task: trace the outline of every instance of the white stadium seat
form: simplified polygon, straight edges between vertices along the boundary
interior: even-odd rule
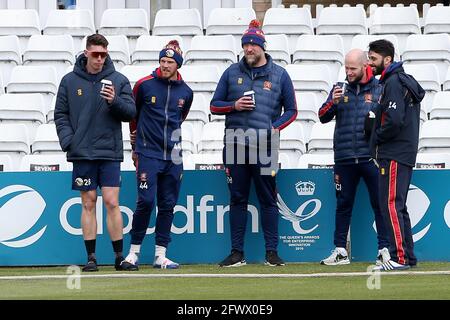
[[[10,155],[0,153],[0,172],[5,172],[14,171],[13,161]]]
[[[96,30],[91,10],[78,9],[76,10],[51,10],[48,15],[47,20],[43,28],[43,35],[71,35],[74,41],[74,48],[79,48],[81,41],[85,36],[93,34],[97,31]]]
[[[183,37],[184,46],[181,50],[185,51],[190,48],[191,38],[197,35],[203,35],[203,28],[199,11],[194,8],[190,9],[161,9],[157,11],[152,31],[153,35],[163,36],[172,35],[177,35]]]
[[[281,168],[296,168],[299,159],[302,154],[306,153],[306,149],[305,142],[302,125],[297,122],[293,122],[286,127],[280,131],[280,149],[279,147],[280,156],[279,158],[281,161],[284,156],[286,158],[281,163]]]
[[[428,35],[410,35],[407,39],[406,45],[401,59],[407,64],[418,64],[423,63],[434,64],[438,69],[440,82],[441,84],[444,80],[448,69],[450,65],[450,35],[446,34],[432,34]]]
[[[44,100],[41,94],[35,93],[30,94],[8,94],[0,95],[0,123],[22,123],[27,126],[30,139],[31,141],[33,138],[39,125],[46,123],[46,115],[47,111]]]
[[[24,154],[30,154],[30,142],[29,135],[27,127],[23,124],[0,124],[0,154],[4,154],[7,153],[11,158],[13,164],[18,163]]]
[[[342,38],[340,35],[301,35],[298,40],[297,45],[293,54],[293,64],[326,64],[330,69],[333,83],[337,80],[338,71],[343,64],[344,66],[344,46]]]
[[[296,64],[294,65],[287,65],[286,69],[293,83],[295,91],[302,91],[313,92],[316,96],[320,104],[327,98],[328,94],[332,87],[333,82],[330,73],[329,67],[323,64],[319,64],[303,65]]]
[[[316,30],[316,35],[323,35],[338,34],[342,36],[344,43],[345,52],[350,48],[352,39],[354,35],[360,34],[364,35],[368,33],[366,19],[366,14],[363,8],[359,7],[327,7],[322,10],[318,19]]]
[[[196,147],[196,143],[195,145],[194,138],[193,126],[191,123],[184,121],[181,126],[182,146],[182,151],[183,157],[187,155],[192,154],[197,152]]]
[[[12,71],[10,80],[6,88],[8,93],[39,93],[43,94],[44,100],[47,107],[49,106],[53,97],[57,94],[58,84],[57,76],[55,67],[51,66],[16,66]]]
[[[0,35],[16,35],[19,37],[21,48],[21,50],[24,50],[26,46],[29,37],[32,35],[41,33],[41,27],[37,10],[31,9],[9,9],[5,10],[1,9],[0,12]]]
[[[177,35],[173,36],[159,36],[141,35],[137,40],[136,46],[134,50],[131,55],[131,60],[133,65],[140,65],[159,64],[159,54],[163,47],[167,45],[169,41],[173,40],[177,40],[179,44],[182,51],[185,52],[183,41],[181,37]]]
[[[216,89],[219,80],[221,75],[217,66],[213,65],[184,65],[179,71],[183,79],[194,92],[195,93],[200,93],[204,94],[207,101],[209,101],[212,97],[213,93]]]
[[[130,82],[132,88],[134,88],[136,82],[142,78],[146,77],[151,75],[152,73],[159,65],[155,64],[153,65],[136,65],[138,66],[130,65],[124,66],[120,71],[121,73],[127,77]]]
[[[3,79],[4,84],[9,83],[11,73],[13,68],[18,65],[22,65],[22,54],[20,46],[19,39],[16,35],[11,35],[7,36],[0,36],[0,73]]]
[[[442,92],[437,92],[434,97],[431,107],[430,112],[430,120],[439,119],[450,119],[450,93],[449,91],[446,91]]]
[[[425,18],[424,29],[424,34],[441,33],[450,33],[450,19],[449,21],[450,13],[450,7],[438,6],[434,6],[429,9]]]
[[[194,144],[197,144],[201,137],[202,130],[204,125],[209,121],[209,101],[206,100],[203,94],[194,94],[193,101],[189,112],[185,120],[185,122],[191,123],[193,128],[193,140]]]
[[[243,32],[247,29],[249,24],[251,20],[256,19],[256,14],[253,8],[214,8],[210,13],[206,30],[206,35],[226,35],[230,34],[234,36],[236,45],[236,47],[241,47],[241,39]]]
[[[426,113],[429,113],[432,103],[434,96],[437,92],[441,91],[441,87],[439,77],[439,72],[437,68],[434,64],[405,64],[404,67],[405,72],[412,75],[420,84],[425,91],[426,91],[425,96],[421,103],[421,108],[423,108]]]
[[[450,152],[450,122],[449,118],[444,120],[431,120],[427,121],[422,125],[419,138],[419,146],[418,148],[419,152],[424,152],[428,153],[433,152],[435,153]]]
[[[269,8],[265,13],[263,25],[262,29],[266,35],[277,35],[284,34],[287,36],[289,47],[289,53],[293,53],[299,36],[303,34],[314,34],[310,9],[302,8]]]
[[[400,61],[400,56],[397,36],[391,34],[387,34],[385,35],[355,35],[352,40],[351,49],[356,48],[360,49],[366,52],[368,52],[369,43],[380,39],[385,39],[391,42],[394,46],[395,53],[394,56],[394,60],[396,61]]]
[[[50,154],[58,154],[62,153],[57,134],[55,124],[43,124],[38,127],[35,138],[31,145],[32,154],[43,154],[41,153]]]
[[[443,90],[446,91],[450,91],[450,66],[446,74],[445,78],[443,82]]]
[[[310,92],[296,92],[296,96],[297,108],[298,112],[296,121],[301,123],[303,128],[304,139],[305,143],[309,143],[310,134],[314,123],[319,122],[318,115],[318,111],[321,105],[318,103],[316,95]]]
[[[308,147],[308,153],[328,153],[333,152],[333,139],[334,135],[335,121],[332,121],[324,124],[320,123],[315,123],[312,128],[309,142]]]
[[[57,73],[58,82],[66,72],[68,66],[75,64],[74,47],[73,38],[69,35],[32,35],[29,40],[26,48],[23,54],[23,65],[34,66],[54,66]]]
[[[191,170],[219,170],[224,169],[222,152],[217,152],[215,153],[210,153],[192,154],[187,156],[183,158],[184,164],[184,169]]]
[[[190,48],[185,52],[184,63],[187,64],[212,64],[216,65],[223,64],[225,68],[233,63],[237,62],[237,52],[233,36],[229,35],[211,36],[194,36],[192,39]]]
[[[211,122],[206,124],[203,128],[202,135],[200,140],[198,144],[198,153],[222,153],[224,142],[223,142],[225,130],[225,126],[224,122]]]
[[[417,8],[412,6],[407,7],[378,7],[375,11],[370,29],[370,34],[380,35],[385,34],[394,34],[398,37],[399,51],[401,55],[405,46],[407,37],[411,34],[421,34],[421,30],[419,20],[419,16]]]

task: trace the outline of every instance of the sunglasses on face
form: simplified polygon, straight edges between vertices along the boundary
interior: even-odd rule
[[[106,52],[89,51],[87,51],[91,56],[95,58],[100,57],[103,59],[106,58],[106,57],[108,53]]]

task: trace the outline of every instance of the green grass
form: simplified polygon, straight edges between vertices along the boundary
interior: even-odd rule
[[[13,280],[3,280],[1,276],[5,276],[66,275],[66,267],[41,267],[27,268],[0,268],[0,291],[0,299],[110,299],[202,300],[206,299],[229,300],[251,299],[274,300],[333,299],[365,299],[374,300],[378,299],[389,300],[403,299],[407,300],[416,299],[450,299],[450,275],[385,275],[380,278],[380,289],[369,290],[367,286],[368,276],[295,278],[173,278],[166,277],[158,278],[82,278],[80,290],[69,290],[66,285],[67,279]],[[253,273],[258,274],[295,274],[347,272],[366,272],[369,263],[354,263],[344,266],[322,266],[315,263],[300,263],[274,268],[253,264],[238,268],[220,268],[215,265],[184,265],[178,270],[157,270],[147,266],[141,266],[141,270],[132,274],[219,274]],[[411,271],[450,271],[450,263],[423,262]],[[98,274],[118,274],[111,266],[101,266]]]

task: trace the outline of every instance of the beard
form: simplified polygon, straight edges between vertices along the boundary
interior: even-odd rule
[[[261,55],[255,54],[251,54],[253,55],[246,55],[245,57],[247,64],[251,67],[255,66],[256,65],[260,62],[261,58],[262,58]]]
[[[364,74],[362,72],[359,76],[355,77],[356,78],[352,81],[349,80],[348,77],[346,79],[349,84],[354,85],[358,84],[361,80],[362,79]]]
[[[385,68],[384,61],[381,61],[381,64],[377,66],[372,67],[373,72],[375,76],[377,75],[381,75]]]

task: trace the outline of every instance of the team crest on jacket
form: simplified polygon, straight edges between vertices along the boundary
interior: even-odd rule
[[[272,83],[269,81],[264,81],[263,85],[263,89],[266,90],[270,91],[272,87]]]
[[[82,96],[83,94],[81,87],[80,89],[77,89],[77,94],[78,96]]]
[[[151,103],[154,104],[156,103],[156,96],[152,96],[151,99]]]
[[[139,177],[139,180],[142,182],[146,182],[147,180],[147,174],[146,172],[142,172]]]
[[[178,106],[179,108],[183,108],[185,103],[185,100],[183,99],[178,99]]]
[[[237,82],[240,86],[243,82],[243,78],[238,78]]]
[[[365,97],[365,102],[370,103],[372,102],[372,94],[365,94],[364,99]]]
[[[348,103],[349,99],[349,97],[348,96],[344,96],[343,98],[343,102],[346,103]]]

